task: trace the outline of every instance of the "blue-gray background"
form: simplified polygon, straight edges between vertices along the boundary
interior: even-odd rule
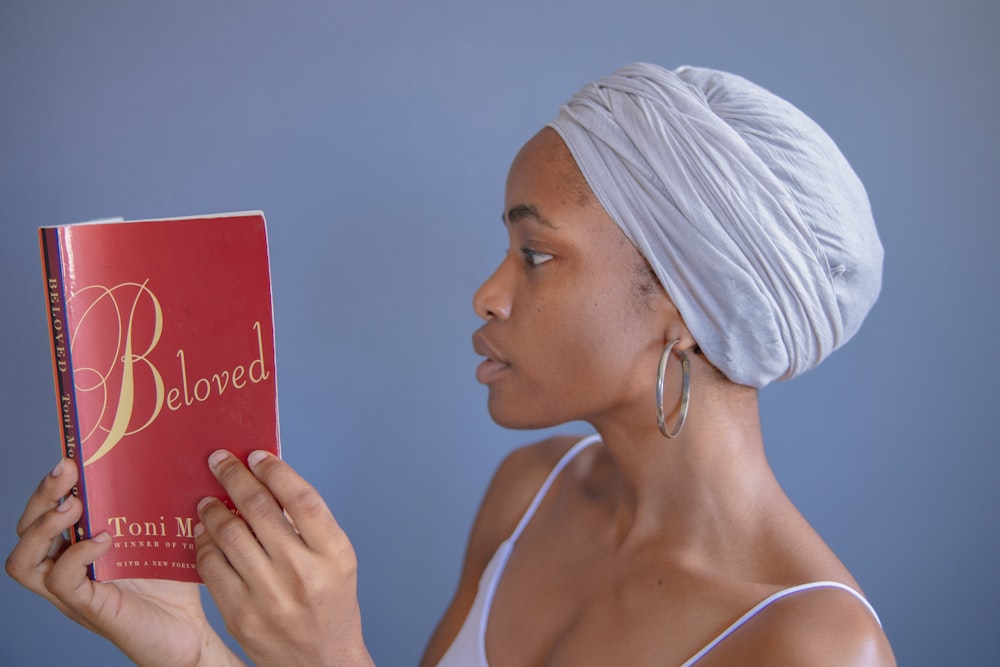
[[[499,216],[505,171],[514,153],[580,85],[633,60],[718,67],[740,73],[798,104],[834,136],[867,185],[887,252],[883,295],[858,337],[823,366],[795,381],[763,390],[762,410],[771,461],[790,495],[853,571],[877,607],[902,665],[996,664],[1000,589],[998,388],[998,229],[997,210],[1000,6],[991,0],[718,2],[494,0],[275,2],[3,2],[0,7],[0,279],[2,290],[0,418],[4,463],[0,468],[0,551],[9,552],[24,499],[57,458],[56,428],[35,227],[105,216],[150,217],[261,208],[268,216],[272,249],[283,442],[287,459],[320,488],[354,541],[361,563],[360,593],[368,644],[380,665],[413,665],[453,589],[470,521],[494,467],[507,450],[538,435],[503,431],[490,422],[473,372],[471,295],[507,247]],[[70,649],[78,666],[124,664],[125,660],[4,576],[0,580],[0,665],[61,664]]]

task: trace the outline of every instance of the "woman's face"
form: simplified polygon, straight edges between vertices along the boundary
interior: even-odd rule
[[[527,143],[515,159],[508,176],[503,219],[510,238],[509,251],[493,275],[477,290],[473,306],[486,323],[474,335],[475,349],[487,359],[477,368],[477,379],[489,387],[489,410],[496,423],[513,428],[540,428],[576,420],[596,421],[617,415],[630,417],[637,409],[655,424],[653,395],[657,365],[670,317],[679,317],[661,288],[649,289],[641,257],[593,196],[564,143],[552,129],[544,130]]]

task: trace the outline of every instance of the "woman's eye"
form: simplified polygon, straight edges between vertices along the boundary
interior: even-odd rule
[[[554,258],[553,255],[525,248],[523,251],[525,258],[527,264],[531,266],[538,266]]]

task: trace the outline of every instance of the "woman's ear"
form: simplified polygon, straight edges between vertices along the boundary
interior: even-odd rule
[[[634,274],[636,282],[637,292],[645,302],[645,306],[651,308],[659,316],[659,325],[663,330],[663,339],[662,343],[664,347],[672,341],[678,341],[673,348],[678,352],[694,352],[697,345],[682,316],[667,292],[658,279],[649,263],[639,252],[635,251],[635,269]]]
[[[681,314],[664,290],[662,293],[658,305],[663,321],[663,345],[665,346],[672,341],[678,341],[673,348],[677,352],[686,352],[693,353],[697,347],[697,343],[687,326]]]
[[[665,333],[663,343],[665,345],[672,341],[678,341],[673,349],[678,353],[683,352],[690,354],[701,354],[701,351],[687,327],[681,321],[680,326],[674,327],[670,327]]]

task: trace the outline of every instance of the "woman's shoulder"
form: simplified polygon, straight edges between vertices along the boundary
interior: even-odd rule
[[[551,438],[515,449],[506,456],[498,467],[482,501],[469,538],[463,568],[455,595],[428,644],[422,664],[436,664],[455,638],[472,606],[477,592],[479,579],[501,544],[511,535],[524,513],[554,467],[562,457],[580,438],[560,436]]]
[[[497,467],[482,503],[477,523],[493,533],[492,538],[487,540],[496,546],[510,535],[535,496],[560,460],[582,437],[576,436],[555,436],[550,438],[519,447],[511,451]]]
[[[582,440],[584,436],[568,435],[559,435],[517,447],[506,455],[499,465],[491,485],[515,483],[517,477],[529,476],[532,480],[524,480],[526,483],[538,478],[537,489],[563,456],[576,444]]]
[[[839,587],[821,584],[783,596],[762,609],[706,655],[699,665],[758,664],[805,664],[819,666],[890,666],[896,664],[889,642],[877,618],[866,604],[850,592]]]

